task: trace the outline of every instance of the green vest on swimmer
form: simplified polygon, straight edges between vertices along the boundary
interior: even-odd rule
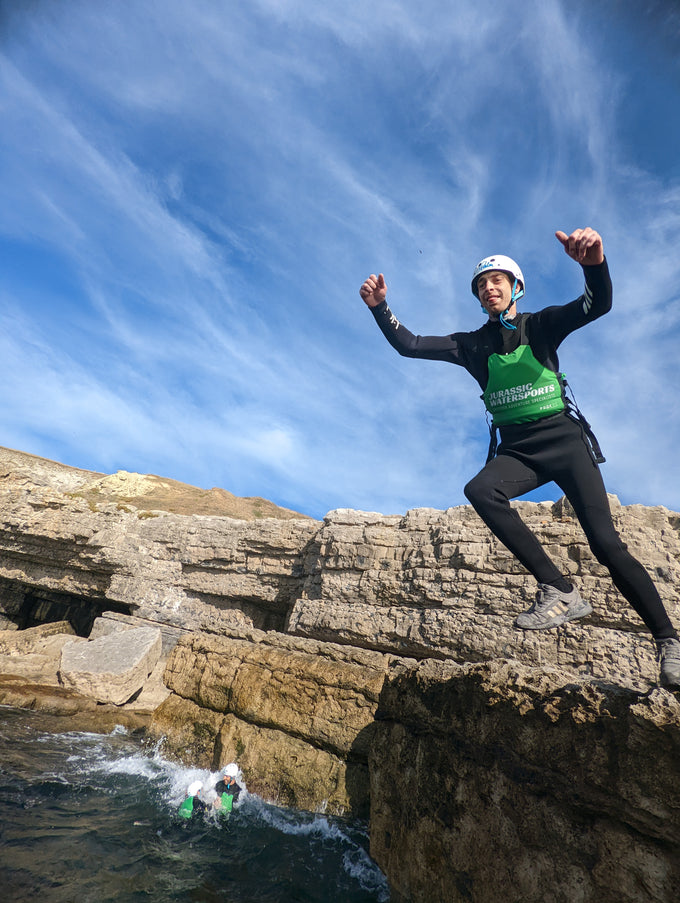
[[[193,814],[194,802],[193,797],[187,797],[179,807],[178,814],[182,817],[187,818],[191,818]]]
[[[482,397],[488,412],[493,416],[493,427],[531,422],[559,412],[565,409],[562,387],[558,374],[542,365],[535,357],[528,344],[521,344],[510,354],[492,354],[488,359],[488,383]]]

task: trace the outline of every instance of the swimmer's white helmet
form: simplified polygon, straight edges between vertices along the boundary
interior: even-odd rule
[[[192,797],[199,793],[202,789],[202,782],[196,781],[189,785],[187,795]]]
[[[524,293],[525,286],[523,274],[519,266],[512,258],[502,255],[494,255],[485,258],[478,263],[473,272],[471,287],[474,295],[479,298],[477,287],[477,280],[482,273],[488,271],[500,271],[505,273],[513,279],[517,280],[519,290],[515,296],[515,300],[521,297]]]
[[[238,774],[239,769],[237,763],[229,763],[224,767],[223,771],[224,775],[229,777],[236,778]]]

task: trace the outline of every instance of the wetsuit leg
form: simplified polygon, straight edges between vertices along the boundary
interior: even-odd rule
[[[537,539],[508,502],[552,480],[558,485],[572,505],[594,555],[609,571],[614,584],[642,619],[656,640],[677,636],[657,590],[647,571],[628,551],[614,527],[602,475],[591,454],[581,426],[570,418],[562,416],[549,418],[535,425],[508,432],[497,456],[465,486],[465,494],[483,521],[540,583],[553,583],[562,576]]]
[[[565,469],[553,477],[571,504],[583,529],[591,549],[597,560],[609,570],[613,583],[631,605],[647,626],[656,640],[664,639],[677,636],[653,581],[641,563],[631,555],[614,527],[604,483],[599,468],[594,464],[586,445],[577,439],[569,444],[568,454],[564,457]]]
[[[521,496],[547,482],[528,464],[508,455],[500,454],[488,463],[464,488],[464,493],[480,517],[489,528],[535,578],[540,583],[550,583],[561,578],[562,574],[546,553],[538,539],[522,520],[518,513],[510,504],[510,500]]]

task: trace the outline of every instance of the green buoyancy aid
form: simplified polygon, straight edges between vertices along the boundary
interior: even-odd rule
[[[565,409],[562,385],[559,375],[543,365],[537,360],[528,344],[521,344],[510,354],[492,354],[488,360],[489,381],[482,397],[488,412],[493,416],[493,426],[531,422],[559,412]]]
[[[188,818],[188,819],[192,817],[194,804],[193,797],[187,797],[183,802],[178,809],[178,813],[181,817]]]
[[[223,809],[231,813],[233,806],[233,794],[222,793],[221,798],[221,804]]]

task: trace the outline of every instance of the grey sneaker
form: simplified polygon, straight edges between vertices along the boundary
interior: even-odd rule
[[[657,641],[657,657],[660,667],[660,683],[662,687],[673,688],[680,689],[680,641],[673,638]]]
[[[582,598],[575,586],[570,593],[564,593],[547,584],[539,584],[535,602],[529,610],[518,615],[514,623],[516,627],[526,630],[538,630],[555,628],[567,622],[589,615],[592,611],[592,606]]]

